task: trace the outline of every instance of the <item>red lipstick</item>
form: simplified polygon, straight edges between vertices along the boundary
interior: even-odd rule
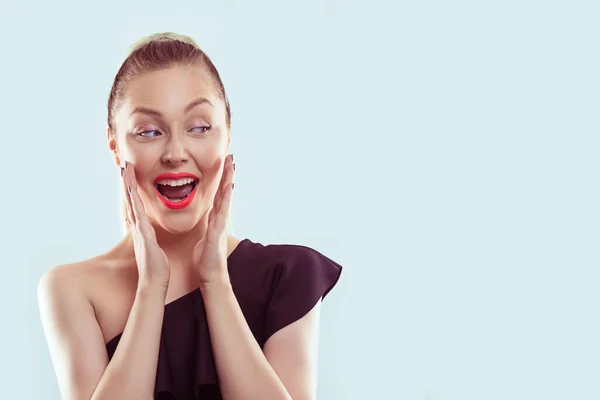
[[[199,178],[195,175],[190,173],[184,172],[174,173],[170,172],[159,174],[153,181],[154,185],[155,191],[157,195],[164,205],[170,209],[178,210],[183,209],[190,205],[194,198],[197,190]],[[158,191],[157,186],[157,182],[166,179],[171,179],[175,180],[183,178],[191,178],[195,180],[195,184],[192,190],[183,200],[179,201],[173,201],[164,196]]]

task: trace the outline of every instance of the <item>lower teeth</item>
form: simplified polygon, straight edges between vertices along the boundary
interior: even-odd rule
[[[176,203],[180,202],[184,200],[191,195],[196,186],[196,184],[195,183],[192,187],[192,190],[187,195],[182,198],[171,198],[159,192],[161,196],[168,200],[168,201]]]
[[[166,196],[164,196],[165,198],[171,202],[180,202],[184,200],[190,195],[186,195],[185,197],[181,198],[170,198]]]

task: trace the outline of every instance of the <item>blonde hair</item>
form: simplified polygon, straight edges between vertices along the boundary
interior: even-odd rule
[[[133,53],[136,50],[152,42],[159,41],[179,41],[193,46],[198,49],[200,49],[200,47],[195,40],[190,37],[189,36],[172,32],[165,32],[161,33],[156,33],[142,38],[132,44],[129,54]]]
[[[129,53],[123,62],[115,77],[108,100],[108,111],[107,122],[113,136],[116,132],[114,118],[117,109],[121,106],[125,93],[127,83],[138,75],[148,72],[168,68],[174,66],[191,66],[204,68],[212,79],[217,93],[225,103],[226,128],[230,129],[231,121],[231,114],[230,105],[220,75],[211,60],[191,37],[173,32],[166,32],[162,33],[156,33],[142,38],[134,43],[129,49]],[[126,219],[126,202],[125,193],[121,190],[121,211],[124,230],[126,235],[129,229]],[[230,207],[230,216],[227,222],[228,232],[232,234],[233,228]]]

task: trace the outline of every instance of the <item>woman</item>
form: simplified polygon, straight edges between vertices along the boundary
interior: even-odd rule
[[[230,109],[221,79],[210,60],[189,37],[169,33],[153,35],[137,43],[116,76],[108,101],[108,142],[115,164],[121,167],[128,232],[112,250],[86,261],[54,267],[41,277],[38,292],[42,321],[63,399],[289,399],[315,399],[316,384],[316,350],[320,302],[338,281],[342,267],[311,248],[295,245],[266,245],[228,235],[226,228],[233,187],[235,165],[230,150]]]

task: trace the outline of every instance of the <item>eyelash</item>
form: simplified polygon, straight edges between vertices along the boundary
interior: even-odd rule
[[[135,136],[148,137],[143,135],[150,132],[161,132],[158,130],[145,130],[147,131],[143,131],[135,132]],[[211,129],[211,125],[208,125],[204,126],[198,126],[191,129],[197,129],[199,128],[204,129],[203,134],[207,132]]]

